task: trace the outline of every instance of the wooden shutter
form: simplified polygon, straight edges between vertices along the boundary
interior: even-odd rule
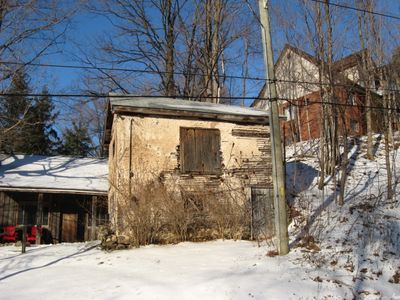
[[[220,134],[219,130],[215,129],[191,128],[186,128],[180,127],[180,148],[181,152],[180,156],[181,172],[186,173],[213,174],[218,174],[221,172],[220,161]]]

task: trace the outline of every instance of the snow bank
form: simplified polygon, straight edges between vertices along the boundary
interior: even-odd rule
[[[374,148],[375,158],[372,162],[366,158],[365,139],[354,139],[349,154],[349,164],[346,171],[348,176],[345,188],[345,202],[343,206],[335,204],[335,198],[338,193],[336,185],[339,179],[331,177],[326,178],[325,185],[322,190],[317,189],[319,170],[317,155],[318,151],[318,142],[314,141],[294,145],[288,148],[287,179],[288,195],[291,196],[292,212],[295,217],[290,226],[290,234],[292,248],[303,253],[299,261],[309,263],[317,269],[324,270],[326,274],[317,279],[324,283],[333,281],[352,290],[356,299],[400,299],[400,285],[392,283],[393,275],[400,271],[400,195],[395,192],[395,200],[386,200],[387,180],[383,140],[380,135],[375,135],[374,140]],[[390,155],[390,160],[393,173],[393,182],[395,189],[400,182],[398,150],[391,150]],[[304,244],[304,239],[311,238],[317,242],[318,251],[308,251],[307,249],[294,247]]]

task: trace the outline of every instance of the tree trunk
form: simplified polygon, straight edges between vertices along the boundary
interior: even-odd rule
[[[361,13],[358,13],[358,27],[359,39],[362,49],[366,49],[362,53],[363,74],[362,74],[361,78],[364,84],[366,90],[365,101],[365,110],[367,130],[367,157],[370,161],[374,159],[373,151],[372,120],[372,111],[370,107],[372,100],[371,90],[373,83],[372,65],[371,50],[369,45],[368,28],[367,21],[361,17]]]
[[[166,80],[165,78],[166,84],[166,96],[175,96],[174,70],[175,41],[174,26],[174,21],[175,17],[172,7],[172,0],[166,0],[166,22],[165,26],[166,36],[166,54],[165,62]]]

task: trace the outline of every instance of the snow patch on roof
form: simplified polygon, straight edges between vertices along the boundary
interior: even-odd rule
[[[104,192],[108,192],[108,163],[106,159],[84,158],[80,158],[61,156],[55,156],[51,157],[47,156],[29,155],[15,155],[8,157],[1,161],[0,168],[0,188],[52,189],[73,190]]]
[[[142,98],[131,95],[122,95],[110,94],[110,102],[112,107],[117,106],[121,106],[152,109],[160,109],[197,112],[204,113],[224,114],[241,116],[264,117],[268,117],[269,115],[268,111],[252,108],[229,105],[218,104],[203,102],[183,100],[168,98],[159,98],[155,97],[147,98]]]

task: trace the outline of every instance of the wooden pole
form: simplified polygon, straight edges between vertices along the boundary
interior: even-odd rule
[[[22,227],[22,253],[26,253],[26,226],[25,223]]]
[[[92,198],[91,209],[91,240],[95,240],[96,228],[96,214],[97,200],[97,196],[93,196]]]
[[[21,247],[22,245],[21,253],[25,253],[26,251],[26,233],[25,216],[25,208],[23,205],[22,216],[22,236]]]
[[[272,151],[272,171],[274,191],[275,217],[276,236],[278,241],[278,249],[279,255],[286,255],[289,251],[288,239],[287,220],[284,171],[283,164],[282,147],[277,99],[276,82],[274,71],[274,65],[272,47],[272,43],[270,31],[270,25],[268,9],[268,0],[259,0],[260,19],[264,53],[265,71],[267,80],[270,104],[269,109]]]
[[[36,245],[40,245],[41,241],[41,228],[43,221],[43,194],[39,192],[38,197],[37,207],[36,222]]]

